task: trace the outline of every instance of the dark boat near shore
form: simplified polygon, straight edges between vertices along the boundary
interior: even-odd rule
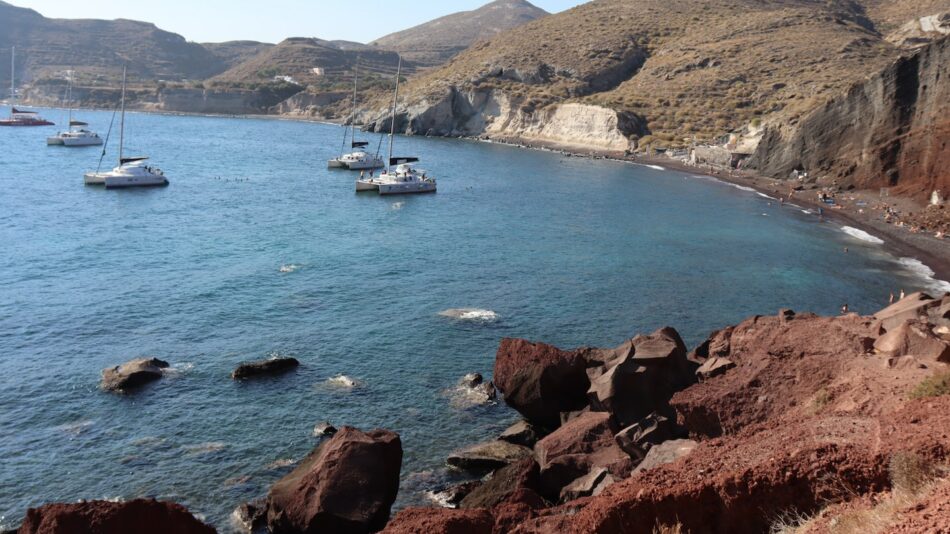
[[[12,107],[12,110],[9,119],[0,119],[0,126],[16,127],[23,126],[49,126],[54,125],[54,123],[46,120],[39,116],[36,112],[28,111],[22,111]]]

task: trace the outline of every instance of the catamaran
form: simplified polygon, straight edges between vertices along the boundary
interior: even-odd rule
[[[35,126],[49,126],[55,124],[42,118],[35,112],[31,111],[17,110],[16,105],[15,70],[15,47],[11,48],[11,95],[10,99],[11,111],[9,118],[5,119],[0,119],[0,126],[14,127]]]
[[[357,141],[355,137],[356,131],[358,76],[358,63],[354,71],[354,87],[351,116],[349,123],[345,126],[340,158],[328,160],[328,168],[343,168],[351,170],[373,170],[385,166],[382,160],[377,154],[370,154],[365,150],[369,143],[365,141]],[[347,134],[351,131],[350,146],[354,151],[350,153],[344,154],[347,143]]]
[[[393,157],[393,149],[395,130],[396,109],[398,100],[399,81],[401,74],[401,56],[398,63],[391,119],[391,126],[389,136],[389,148],[386,169],[378,177],[362,178],[356,181],[356,191],[378,191],[380,195],[408,194],[421,193],[434,193],[437,189],[436,180],[427,176],[426,172],[415,168],[411,165],[420,160],[415,157]]]
[[[161,170],[147,164],[148,157],[124,157],[124,148],[125,99],[126,95],[126,68],[124,68],[122,85],[119,154],[118,160],[119,166],[108,172],[89,172],[84,175],[84,184],[89,185],[104,185],[107,189],[158,186],[165,186],[169,183]]]
[[[69,75],[67,89],[64,95],[64,102],[67,107],[67,123],[69,126],[69,130],[57,133],[57,135],[47,138],[47,144],[51,146],[55,145],[73,147],[98,146],[103,144],[103,139],[93,131],[86,129],[87,123],[73,119],[72,114],[72,102],[71,98],[72,84],[71,72]]]

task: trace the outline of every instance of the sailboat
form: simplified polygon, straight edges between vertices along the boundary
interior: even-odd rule
[[[57,133],[57,135],[47,138],[47,145],[52,145],[73,147],[94,146],[104,145],[101,137],[94,132],[87,129],[88,124],[77,120],[73,120],[72,111],[72,80],[71,71],[69,71],[68,83],[66,92],[64,96],[64,102],[67,107],[67,123],[69,126],[69,130]]]
[[[119,153],[118,161],[119,166],[108,172],[92,172],[84,174],[84,184],[89,185],[104,185],[107,189],[156,186],[165,186],[169,183],[161,170],[147,164],[148,157],[124,157],[124,134],[126,83],[127,69],[123,67]]]
[[[393,151],[395,132],[396,110],[398,99],[399,83],[401,75],[401,56],[398,63],[391,118],[391,126],[389,136],[389,149],[386,170],[382,172],[378,178],[359,179],[356,183],[356,191],[378,191],[380,195],[408,194],[421,193],[434,193],[437,189],[436,180],[427,176],[427,172],[416,169],[412,164],[420,160],[415,157],[393,157]]]
[[[16,127],[31,126],[49,126],[55,124],[48,121],[39,116],[36,112],[19,110],[16,107],[15,68],[15,47],[11,47],[11,98],[10,102],[11,108],[11,112],[8,119],[0,119],[0,126]]]
[[[365,149],[370,143],[355,140],[356,129],[358,78],[358,62],[354,71],[354,88],[350,123],[344,128],[343,144],[340,158],[328,160],[328,168],[343,168],[351,170],[370,170],[380,168],[384,166],[382,159],[377,155],[371,155]],[[350,139],[350,147],[355,151],[345,154],[347,141],[347,134],[352,130],[352,135]]]

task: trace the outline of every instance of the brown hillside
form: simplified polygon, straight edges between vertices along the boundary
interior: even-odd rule
[[[424,66],[441,65],[477,41],[495,36],[500,33],[548,15],[548,13],[525,0],[496,0],[476,10],[452,14],[409,29],[388,35],[376,40],[373,44],[382,48],[399,52],[407,59]]]

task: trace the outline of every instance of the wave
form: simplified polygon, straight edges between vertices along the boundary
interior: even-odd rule
[[[391,209],[394,210],[398,210],[402,209],[404,205],[404,201],[399,201],[401,202],[396,202],[392,204],[391,205]]]
[[[162,373],[172,378],[178,377],[189,372],[194,368],[194,364],[190,362],[183,362],[185,363],[176,364],[165,369],[164,368]]]
[[[271,470],[276,470],[292,466],[296,464],[296,460],[289,458],[276,460],[266,465],[264,469]]]
[[[92,428],[94,424],[94,420],[82,420],[77,422],[60,425],[55,428],[57,430],[70,435],[77,436]]]
[[[447,317],[463,321],[484,322],[491,322],[496,321],[499,317],[497,313],[491,310],[472,308],[458,308],[456,309],[449,309],[439,312],[439,316]]]
[[[344,374],[340,374],[326,380],[326,383],[329,385],[340,388],[351,389],[356,387],[360,385],[359,381],[356,380]]]
[[[778,199],[769,195],[756,191],[756,194],[762,197],[773,200],[778,200]]]
[[[934,278],[935,272],[930,268],[918,259],[906,257],[898,258],[898,262],[904,268],[919,277],[924,279],[928,289],[940,292],[950,292],[950,282],[945,281]]]
[[[841,230],[852,237],[862,241],[878,245],[884,244],[883,240],[868,233],[862,230],[848,226],[843,226]]]
[[[284,273],[292,273],[299,269],[300,267],[299,265],[293,264],[286,264],[288,265],[283,265],[280,267],[279,272]]]
[[[639,164],[642,166],[656,170],[663,171],[667,169],[663,167],[658,165],[650,164]]]
[[[188,453],[194,455],[210,454],[222,451],[227,445],[223,442],[206,442],[194,445],[186,446],[182,448]]]

